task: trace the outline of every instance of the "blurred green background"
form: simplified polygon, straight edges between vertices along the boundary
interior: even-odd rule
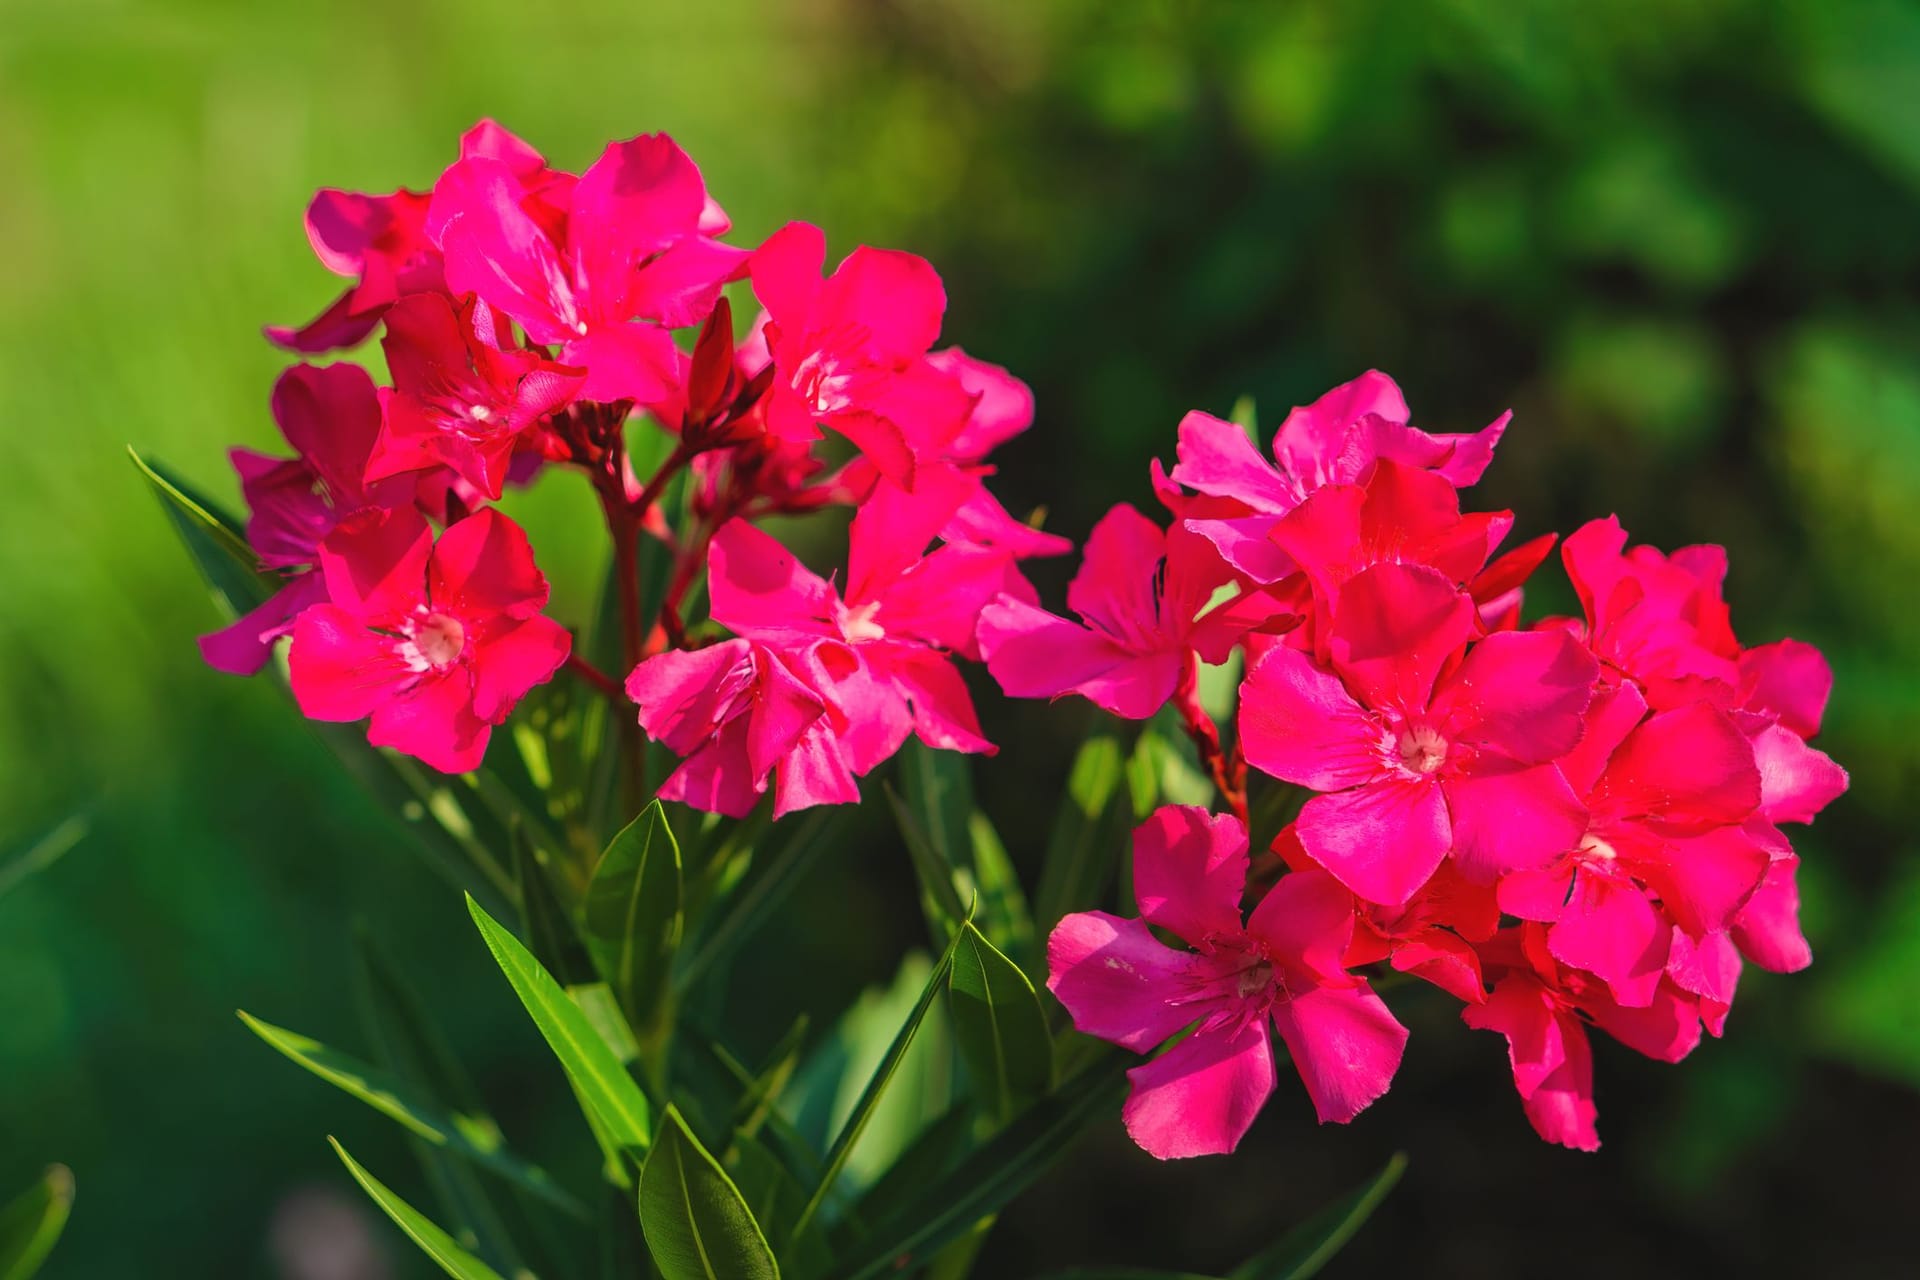
[[[0,0],[0,406],[9,428],[0,528],[0,850],[17,850],[77,811],[93,831],[65,860],[0,897],[0,1188],[59,1158],[78,1172],[79,1206],[49,1276],[407,1276],[426,1266],[361,1206],[321,1139],[334,1131],[406,1195],[415,1173],[392,1127],[267,1053],[231,1016],[237,1005],[352,1049],[348,920],[363,915],[419,975],[520,1143],[564,1167],[583,1137],[562,1088],[447,890],[363,801],[270,685],[215,676],[191,645],[216,616],[122,452],[131,441],[229,499],[225,446],[275,447],[266,393],[282,362],[257,326],[306,320],[337,288],[305,250],[299,216],[313,188],[427,186],[475,118],[492,114],[573,168],[610,138],[666,128],[697,158],[749,244],[793,216],[824,224],[837,251],[867,240],[931,256],[950,286],[949,337],[1029,378],[1040,397],[1037,429],[1004,453],[1002,492],[1077,538],[1112,500],[1148,501],[1146,459],[1170,458],[1179,414],[1256,395],[1263,421],[1372,365],[1395,375],[1427,428],[1464,431],[1516,410],[1479,505],[1517,507],[1523,535],[1616,511],[1640,539],[1729,544],[1736,623],[1750,644],[1790,633],[1824,646],[1839,674],[1824,746],[1853,771],[1854,791],[1798,839],[1816,967],[1791,980],[1749,971],[1728,1033],[1678,1069],[1599,1049],[1603,1151],[1587,1158],[1541,1145],[1525,1126],[1496,1037],[1466,1032],[1443,999],[1407,1005],[1416,1034],[1395,1091],[1349,1130],[1317,1130],[1285,1086],[1236,1160],[1157,1167],[1111,1126],[1000,1223],[979,1274],[1020,1278],[1069,1261],[1224,1266],[1405,1146],[1409,1178],[1331,1275],[1416,1267],[1428,1275],[1912,1274],[1912,1152],[1920,1139],[1920,730],[1920,7],[1886,0],[1546,2],[1370,0],[1224,5],[1064,0],[749,0],[547,7],[506,0],[261,5],[250,0]],[[904,861],[885,844],[849,849],[779,936],[832,993],[885,977],[917,931]],[[1084,714],[982,698],[985,722],[1007,751],[977,775],[988,806],[1023,859],[1043,840],[1029,778],[1057,779]],[[593,508],[564,480],[520,501],[570,619],[591,582]],[[800,999],[792,978],[769,973],[769,1003]]]

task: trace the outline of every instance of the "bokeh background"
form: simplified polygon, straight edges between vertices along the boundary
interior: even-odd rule
[[[1473,430],[1509,406],[1517,414],[1479,504],[1517,507],[1525,535],[1614,511],[1646,541],[1727,543],[1736,623],[1749,643],[1791,634],[1823,645],[1839,675],[1824,746],[1853,770],[1854,790],[1799,839],[1815,968],[1791,980],[1749,971],[1728,1035],[1677,1069],[1599,1047],[1603,1151],[1584,1157],[1539,1144],[1520,1115],[1497,1038],[1465,1031],[1443,999],[1403,1004],[1416,1035],[1395,1091],[1348,1130],[1320,1131],[1284,1088],[1236,1160],[1156,1167],[1111,1126],[999,1224],[979,1274],[1021,1278],[1069,1261],[1224,1267],[1404,1147],[1413,1163],[1401,1189],[1329,1275],[1912,1274],[1920,1086],[1920,608],[1920,8],[1893,0],[1604,0],[1600,3],[1369,0],[1221,5],[1070,0],[781,0],[543,6],[516,0],[345,0],[309,7],[236,0],[0,0],[0,478],[0,852],[21,849],[76,812],[92,831],[65,859],[0,896],[0,1188],[59,1158],[77,1169],[80,1202],[49,1276],[410,1276],[427,1265],[363,1210],[320,1138],[334,1131],[407,1194],[422,1194],[396,1129],[269,1054],[231,1016],[235,1005],[354,1048],[347,922],[361,916],[416,973],[520,1143],[564,1166],[579,1121],[460,909],[265,683],[227,680],[200,667],[190,639],[216,616],[122,452],[133,441],[227,499],[226,445],[274,446],[265,399],[282,359],[256,336],[260,323],[304,321],[335,291],[299,231],[312,188],[426,186],[474,119],[492,114],[573,168],[609,139],[664,127],[689,148],[749,244],[793,216],[820,222],[840,252],[864,240],[931,256],[950,286],[949,337],[1032,381],[1040,423],[1003,455],[1003,493],[1078,537],[1112,500],[1148,501],[1146,459],[1170,456],[1180,413],[1255,395],[1268,430],[1290,406],[1373,365],[1394,373],[1429,430]],[[884,843],[846,849],[782,930],[763,987],[777,1006],[805,967],[821,1010],[890,971],[916,932],[904,859]],[[1035,856],[1069,745],[1089,718],[983,698],[984,719],[1007,750],[978,776],[1018,858]],[[587,599],[595,513],[564,481],[521,499],[568,617]]]

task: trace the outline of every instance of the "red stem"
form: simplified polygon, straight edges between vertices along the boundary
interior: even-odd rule
[[[593,687],[617,709],[624,710],[627,706],[624,691],[619,683],[575,653],[571,653],[566,662],[567,669]]]
[[[1195,746],[1201,762],[1208,770],[1223,799],[1244,826],[1248,819],[1244,761],[1237,743],[1231,757],[1223,750],[1216,725],[1200,704],[1198,689],[1198,656],[1190,651],[1187,655],[1174,696],[1174,703]]]

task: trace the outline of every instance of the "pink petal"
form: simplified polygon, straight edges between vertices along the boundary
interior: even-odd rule
[[[638,664],[625,683],[626,694],[639,706],[639,722],[647,734],[681,755],[691,752],[731,717],[731,703],[751,684],[753,673],[750,643],[745,640],[733,640],[695,650],[672,650]]]
[[[1761,884],[1737,914],[1730,934],[1742,953],[1766,970],[1779,973],[1797,972],[1811,965],[1812,951],[1799,925],[1799,897],[1797,887],[1798,858],[1790,855],[1772,862]]]
[[[350,508],[360,503],[367,461],[380,432],[380,405],[371,377],[357,365],[343,362],[325,366],[296,365],[282,373],[272,392],[272,414],[286,439],[328,486],[337,502]]]
[[[645,406],[664,400],[676,390],[685,356],[680,353],[667,330],[649,323],[608,323],[590,329],[584,336],[569,337],[561,348],[562,362],[588,370],[578,392],[580,399],[603,402],[630,400]]]
[[[1590,972],[1608,984],[1621,1004],[1643,1008],[1654,996],[1667,961],[1671,930],[1640,888],[1627,879],[1582,868],[1575,877],[1572,894],[1549,933],[1550,953],[1564,964]]]
[[[937,273],[926,260],[910,253],[861,246],[848,255],[819,292],[818,313],[836,323],[865,329],[870,352],[882,358],[901,358],[926,354],[938,336],[946,304],[945,290]]]
[[[783,759],[776,773],[774,815],[776,820],[798,810],[825,804],[857,803],[860,797],[850,762],[845,758],[839,741],[819,721],[814,723]]]
[[[1318,791],[1332,791],[1360,785],[1384,774],[1379,750],[1384,728],[1351,698],[1337,677],[1294,648],[1280,644],[1254,664],[1240,690],[1239,732],[1248,763],[1272,776]]]
[[[1675,839],[1635,858],[1634,870],[1660,898],[1673,922],[1695,935],[1726,929],[1763,879],[1770,865],[1770,856],[1739,827],[1724,827],[1698,836]]]
[[[796,327],[804,326],[822,287],[821,273],[825,258],[825,236],[818,227],[802,222],[790,222],[767,239],[754,254],[748,271],[754,292],[778,325],[795,329],[791,338],[803,337]]]
[[[1365,703],[1376,708],[1424,709],[1441,665],[1456,653],[1478,627],[1473,602],[1432,568],[1383,562],[1357,574],[1341,588],[1334,608],[1329,650],[1335,667]]]
[[[543,615],[535,615],[501,632],[492,633],[482,641],[475,656],[472,698],[474,714],[492,723],[502,723],[528,691],[551,678],[566,661],[572,641],[566,628]]]
[[[1723,1033],[1726,1017],[1735,996],[1742,967],[1740,952],[1732,939],[1726,932],[1709,933],[1697,941],[1682,930],[1676,928],[1671,944],[1667,973],[1673,985],[1698,997],[1698,1015],[1708,1032],[1717,1037]]]
[[[1564,755],[1580,740],[1599,665],[1588,651],[1567,632],[1507,632],[1491,635],[1468,647],[1465,659],[1437,689],[1429,712],[1455,750],[1467,747],[1476,757],[1493,756],[1495,761],[1464,760],[1458,766],[1472,771],[1505,761],[1526,765],[1542,764]]]
[[[1450,776],[1442,784],[1448,802],[1455,860],[1462,872],[1473,882],[1489,883],[1514,871],[1539,869],[1576,845],[1587,830],[1588,816],[1557,767],[1549,763],[1513,772]]]
[[[1274,963],[1281,968],[1289,987],[1330,981],[1345,985],[1344,959],[1354,932],[1355,908],[1352,894],[1332,876],[1320,870],[1298,870],[1282,876],[1254,909],[1246,930],[1265,944]]]
[[[1122,1114],[1129,1134],[1142,1149],[1162,1160],[1232,1152],[1275,1087],[1275,1072],[1268,1032],[1260,1022],[1250,1020],[1232,1031],[1203,1027],[1156,1059],[1128,1072],[1133,1088]]]
[[[735,519],[723,526],[713,537],[709,557],[711,612],[713,619],[739,634],[755,637],[796,633],[810,635],[838,634],[831,624],[838,601],[831,586],[800,564],[796,557],[770,535],[743,520]]]
[[[1846,791],[1849,785],[1848,773],[1826,754],[1812,747],[1783,723],[1767,727],[1753,737],[1752,743],[1760,776],[1761,796],[1760,813],[1771,822],[1811,822],[1817,814]]]
[[[1785,639],[1744,651],[1738,659],[1740,703],[1744,708],[1769,716],[1804,739],[1818,734],[1833,682],[1832,669],[1818,649],[1801,641]]]
[[[866,774],[896,753],[912,731],[914,720],[905,689],[878,666],[897,647],[882,643],[854,646],[832,640],[805,642],[798,650],[783,650],[782,657],[790,660],[801,681],[830,705],[831,721],[824,727],[836,744],[835,768],[839,773]]]
[[[1175,482],[1199,493],[1237,499],[1260,513],[1284,514],[1300,502],[1299,486],[1289,482],[1258,450],[1240,426],[1195,410],[1184,417],[1178,427],[1178,461],[1169,476]]]
[[[1120,504],[1111,509],[1095,526],[1085,544],[1082,566],[1068,587],[1068,606],[1089,624],[1142,650],[1157,642],[1160,611],[1157,582],[1167,543],[1161,528],[1130,505]]]
[[[1144,920],[1119,918],[1100,911],[1066,915],[1048,937],[1049,990],[1063,1003],[1079,1031],[1144,1054],[1196,1020],[1195,1006],[1178,1002],[1186,992],[1185,978],[1194,963],[1192,955],[1172,950],[1153,937]]]
[[[303,611],[295,621],[289,656],[289,682],[303,715],[321,721],[348,722],[364,718],[393,697],[415,677],[397,651],[392,639],[367,629],[355,615],[332,604],[316,604]]]
[[[641,263],[682,237],[696,234],[706,199],[704,183],[694,162],[666,134],[651,134],[609,144],[600,157],[583,172],[573,194],[567,228],[569,252],[592,291],[596,309],[604,318],[625,320],[637,314],[629,300],[638,283],[634,273]]]
[[[911,706],[914,732],[921,741],[932,748],[993,755],[997,749],[984,738],[964,682],[948,658],[924,649],[915,649],[890,655],[886,662],[886,673],[906,696]]]
[[[570,276],[548,235],[521,206],[522,186],[510,167],[498,159],[475,157],[455,162],[436,183],[427,222],[438,233],[448,290],[456,296],[471,293],[521,324],[533,341],[544,344],[567,342],[578,337],[579,302],[567,282]]]
[[[735,818],[747,817],[765,790],[765,774],[756,775],[747,757],[747,717],[741,716],[726,722],[710,739],[689,755],[661,786],[657,794],[663,799],[683,803],[697,810]]]
[[[1575,860],[1567,858],[1538,869],[1514,871],[1499,879],[1496,893],[1498,909],[1521,919],[1550,923],[1558,920],[1570,897],[1576,868]]]
[[[1462,1010],[1462,1020],[1472,1029],[1497,1031],[1508,1039],[1510,1062],[1517,1090],[1523,1100],[1530,1099],[1567,1064],[1570,1048],[1567,1023],[1572,1019],[1562,1017],[1552,993],[1529,973],[1511,973],[1496,983],[1484,1003]]]
[[[1134,831],[1132,839],[1135,895],[1142,918],[1198,946],[1214,933],[1238,934],[1242,927],[1240,900],[1249,864],[1247,835],[1243,824],[1230,814],[1213,815],[1199,806],[1166,806],[1157,809]]]
[[[1430,929],[1394,947],[1390,957],[1391,967],[1396,971],[1410,974],[1430,983],[1468,1003],[1484,1002],[1486,995],[1478,954],[1471,945],[1456,935],[1441,929]]]
[[[1641,723],[1647,712],[1646,702],[1634,684],[1624,682],[1616,685],[1603,684],[1596,689],[1585,718],[1585,728],[1580,741],[1557,764],[1577,795],[1586,796],[1593,791],[1614,753],[1632,730]]]
[[[1393,1016],[1382,1000],[1362,983],[1355,987],[1315,987],[1274,1005],[1272,1018],[1313,1101],[1320,1122],[1346,1123],[1387,1091],[1400,1064],[1409,1032]]]
[[[529,144],[490,118],[483,118],[460,136],[459,153],[461,157],[483,156],[502,161],[517,177],[532,177],[545,167],[544,157]]]
[[[372,714],[367,740],[373,745],[389,747],[416,758],[443,773],[456,774],[476,770],[483,761],[490,735],[490,725],[473,713],[470,691],[464,674],[458,671],[442,675],[427,674],[410,692],[382,703]]]
[[[383,312],[378,308],[362,310],[357,303],[357,290],[350,289],[340,295],[312,320],[301,326],[264,325],[263,333],[271,343],[284,349],[305,354],[317,354],[354,347],[366,339],[380,323]]]
[[[433,606],[473,617],[503,614],[516,619],[534,616],[547,604],[549,586],[536,564],[530,542],[521,526],[489,507],[448,526],[434,548],[428,572],[429,592]]]
[[[1068,554],[1073,550],[1073,543],[1067,538],[1046,532],[1015,519],[998,500],[982,486],[956,512],[939,536],[948,542],[974,544],[1004,552],[1018,559],[1051,557]]]
[[[1157,655],[1140,661],[1110,638],[1004,594],[982,611],[977,636],[990,673],[1010,697],[1054,697],[1077,691],[1122,718],[1145,719],[1154,714],[1173,693],[1178,677],[1178,655]]]
[[[678,240],[639,269],[632,286],[629,305],[634,315],[672,329],[700,325],[712,311],[726,283],[739,279],[746,271],[752,256],[750,251],[726,245],[704,236],[692,235]]]
[[[1760,781],[1752,746],[1726,713],[1703,701],[1653,715],[1627,736],[1610,761],[1596,789],[1592,807],[1597,811],[1641,815],[1695,829],[1744,820],[1760,802]]]
[[[762,653],[756,656],[758,679],[748,722],[747,750],[754,778],[762,778],[800,744],[808,731],[820,721],[825,707],[820,696],[773,655]]]
[[[228,674],[247,676],[256,674],[270,658],[274,641],[291,630],[293,619],[308,606],[326,601],[324,583],[320,573],[303,572],[293,576],[262,604],[241,617],[227,627],[200,637],[198,642],[204,660],[210,667]]]
[[[848,574],[844,597],[852,603],[879,599],[899,577],[920,563],[927,547],[959,507],[979,488],[979,479],[950,466],[930,466],[919,469],[912,493],[885,479],[880,479],[856,513],[849,530]],[[974,616],[985,600],[973,604]]]
[[[389,626],[427,603],[427,569],[434,547],[431,528],[423,517],[410,508],[391,511],[368,509],[342,523],[320,544],[319,563],[331,602],[366,623]]]
[[[1440,788],[1429,779],[1414,780],[1391,779],[1339,793],[1316,796],[1305,805],[1295,826],[1306,853],[1365,901],[1393,906],[1408,901],[1427,881],[1447,853],[1451,840],[1446,807]]]
[[[955,379],[974,403],[965,428],[949,445],[950,456],[967,462],[985,458],[992,450],[1031,427],[1034,415],[1034,397],[1029,387],[1005,368],[971,356],[956,346],[929,354],[928,364]]]
[[[1585,1006],[1597,1025],[1618,1041],[1653,1059],[1670,1063],[1682,1060],[1700,1043],[1701,1023],[1695,998],[1682,992],[1669,982],[1661,984],[1652,1000],[1643,1007],[1623,1007],[1608,999],[1601,993],[1587,1001]]]
[[[1401,393],[1390,377],[1371,370],[1360,377],[1327,392],[1309,406],[1293,408],[1276,433],[1273,450],[1282,468],[1314,488],[1336,475],[1339,482],[1358,479],[1357,467],[1349,474],[1339,475],[1340,466],[1351,428],[1369,414],[1390,422],[1405,423],[1410,415]]]

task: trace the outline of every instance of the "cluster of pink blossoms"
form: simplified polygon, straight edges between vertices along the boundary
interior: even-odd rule
[[[1585,1150],[1597,1147],[1589,1027],[1659,1060],[1676,1061],[1724,1026],[1744,960],[1784,973],[1811,962],[1797,919],[1796,859],[1780,824],[1809,821],[1848,785],[1844,771],[1813,746],[1832,678],[1817,650],[1792,640],[1742,649],[1729,626],[1719,548],[1629,549],[1617,520],[1594,521],[1567,539],[1561,553],[1586,615],[1521,624],[1521,586],[1552,548],[1549,536],[1496,556],[1512,513],[1462,513],[1458,491],[1480,479],[1507,418],[1471,436],[1419,432],[1395,384],[1371,373],[1287,417],[1267,461],[1238,426],[1195,412],[1180,424],[1177,466],[1153,477],[1170,526],[1119,506],[1095,528],[1067,598],[1077,623],[1007,594],[984,611],[978,636],[990,672],[1016,696],[1083,695],[1118,715],[1143,719],[1172,701],[1234,814],[1166,807],[1134,834],[1136,920],[1092,912],[1068,916],[1050,938],[1051,986],[1082,1030],[1141,1052],[1192,1031],[1135,1072],[1126,1121],[1139,1144],[1161,1158],[1230,1151],[1276,1084],[1268,1021],[1284,1042],[1322,1121],[1347,1121],[1389,1088],[1408,1034],[1355,969],[1382,963],[1463,1000],[1467,1025],[1504,1034],[1525,1111],[1543,1138]],[[1247,767],[1309,793],[1262,869],[1251,867],[1245,821]],[[1237,646],[1246,662],[1230,748],[1195,696],[1198,663],[1220,663]]]
[[[1728,624],[1720,550],[1629,548],[1617,521],[1590,523],[1561,547],[1585,616],[1521,623],[1522,585],[1553,549],[1550,535],[1497,555],[1513,517],[1460,510],[1508,422],[1459,436],[1418,431],[1395,384],[1372,372],[1286,417],[1266,458],[1239,426],[1196,412],[1180,423],[1177,466],[1152,472],[1164,523],[1123,504],[1094,527],[1062,617],[1043,609],[1018,562],[1072,547],[1012,517],[986,490],[991,450],[1032,423],[1029,390],[1004,370],[937,343],[946,297],[933,268],[915,255],[860,247],[826,276],[823,233],[795,222],[753,250],[724,243],[730,224],[689,158],[664,135],[615,144],[576,177],[495,124],[481,122],[429,193],[320,193],[306,217],[316,255],[351,286],[311,324],[267,332],[278,345],[314,356],[380,335],[391,386],[350,364],[296,364],[274,388],[273,413],[295,457],[234,452],[259,563],[283,582],[267,604],[201,643],[216,668],[256,672],[285,635],[293,694],[313,719],[369,722],[368,738],[452,773],[480,767],[492,732],[530,690],[567,666],[607,696],[631,698],[644,732],[682,758],[659,795],[737,818],[773,791],[773,813],[858,800],[857,782],[915,736],[932,748],[990,754],[955,660],[980,661],[1012,697],[1082,696],[1128,720],[1175,708],[1230,813],[1164,807],[1134,835],[1136,920],[1090,911],[1065,918],[1050,938],[1051,987],[1082,1030],[1140,1052],[1172,1046],[1136,1070],[1125,1120],[1140,1145],[1163,1158],[1232,1150],[1277,1082],[1270,1030],[1281,1037],[1322,1120],[1348,1121],[1389,1087],[1408,1035],[1358,970],[1380,966],[1425,980],[1464,1002],[1467,1024],[1504,1034],[1527,1115],[1548,1140],[1595,1147],[1589,1026],[1669,1062],[1723,1028],[1743,961],[1786,972],[1808,964],[1785,823],[1806,822],[1846,788],[1845,772],[1813,746],[1832,677],[1818,651],[1792,640],[1742,649]],[[583,663],[566,628],[544,616],[548,589],[523,530],[491,505],[548,467],[584,473],[604,508],[622,591],[625,682]],[[811,573],[756,521],[853,506],[845,576]],[[1248,852],[1248,768],[1310,794],[1257,865]],[[1238,653],[1245,659],[1236,718],[1223,730],[1200,704],[1199,672]],[[634,554],[645,538],[669,553],[657,615],[641,617]],[[671,438],[655,474],[634,474],[629,427]],[[737,281],[762,309],[741,341],[724,288]],[[663,500],[684,471],[683,510]]]
[[[857,799],[855,781],[895,753],[911,732],[933,747],[990,753],[953,658],[978,659],[974,622],[990,599],[1034,599],[1015,562],[1069,551],[1072,544],[1013,519],[985,488],[991,450],[1031,425],[1032,399],[1024,383],[954,347],[935,351],[946,298],[933,267],[911,254],[859,248],[824,279],[825,239],[816,227],[791,223],[754,250],[724,243],[730,223],[685,152],[659,134],[612,145],[579,176],[554,169],[524,141],[486,120],[462,137],[458,157],[427,193],[320,192],[308,209],[307,234],[322,264],[352,284],[310,324],[266,331],[276,344],[311,356],[355,345],[378,331],[392,385],[378,387],[357,364],[296,364],[274,388],[273,415],[296,456],[283,459],[235,450],[256,556],[284,584],[261,608],[201,642],[207,661],[226,672],[255,673],[285,635],[292,689],[304,713],[319,720],[369,720],[369,739],[452,773],[479,768],[491,734],[528,692],[568,664],[606,693],[620,685],[573,654],[570,632],[543,615],[548,589],[523,530],[491,505],[550,466],[585,473],[598,495],[620,560],[630,693],[645,732],[687,758],[658,794],[740,817],[772,786],[776,812]],[[836,505],[857,507],[843,586],[810,574],[754,521]],[[664,544],[671,563],[658,616],[640,618],[633,559],[640,538]],[[630,426],[672,438],[666,462],[650,477],[632,472]],[[725,287],[741,281],[763,309],[740,342]],[[707,572],[711,620],[735,637],[722,641],[688,611]],[[686,471],[685,514],[669,515],[663,498]],[[829,430],[853,448],[822,448]]]

